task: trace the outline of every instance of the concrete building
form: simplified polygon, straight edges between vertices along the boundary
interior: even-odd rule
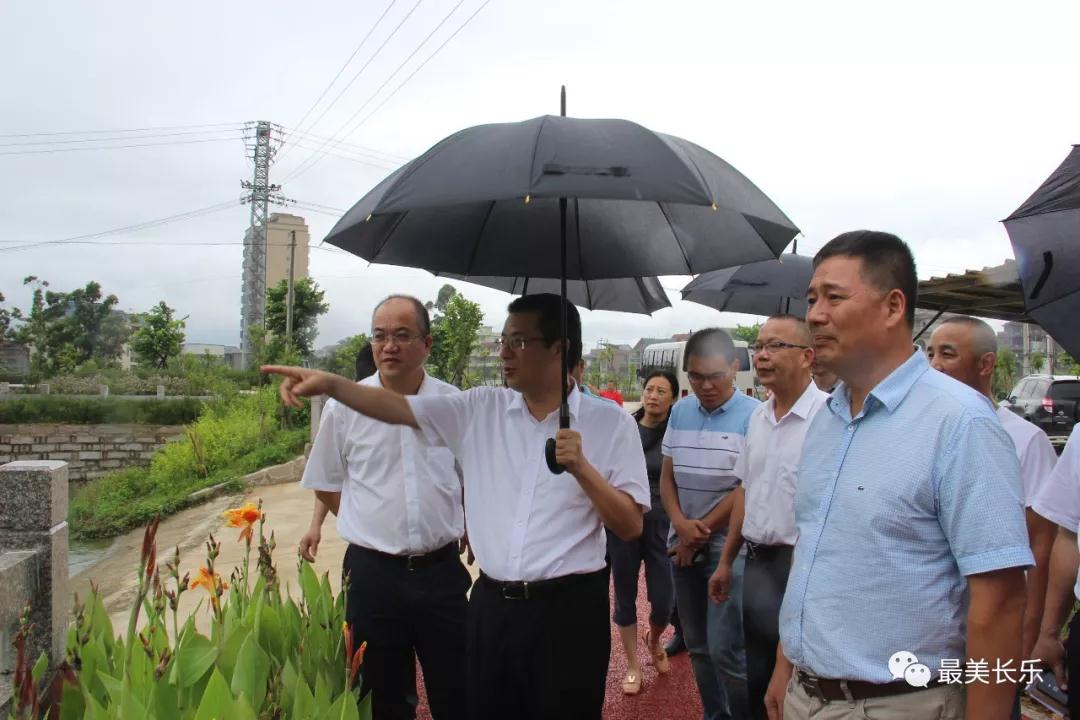
[[[271,213],[267,223],[265,266],[265,287],[267,291],[289,277],[290,250],[291,238],[294,231],[296,243],[293,258],[293,281],[309,276],[310,232],[303,217],[284,213]],[[257,269],[251,260],[253,254],[245,252],[243,265],[242,292],[241,345],[253,311],[248,303],[256,301],[252,288],[257,284]],[[245,230],[244,241],[245,247],[251,243],[254,233],[250,227]],[[265,296],[261,301],[265,304]]]
[[[502,386],[501,363],[496,342],[501,334],[490,326],[481,326],[476,332],[476,344],[470,357],[468,371],[478,385]]]
[[[243,361],[240,347],[227,345],[200,343],[183,343],[181,350],[181,354],[194,356],[202,358],[208,356],[225,364],[235,370],[243,369]]]

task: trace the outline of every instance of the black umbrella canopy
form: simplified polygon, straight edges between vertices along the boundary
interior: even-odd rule
[[[1080,146],[1074,146],[1070,154],[1051,176],[1014,212],[1004,220],[1016,257],[1027,313],[1047,331],[1072,357],[1080,357],[1080,231]]]
[[[649,315],[658,310],[672,306],[657,277],[642,277],[593,280],[573,280],[567,282],[567,299],[576,306],[591,310],[605,310]],[[551,278],[462,276],[443,273],[444,276],[519,295],[534,293],[560,293],[560,280]]]
[[[476,126],[453,134],[384,180],[348,211],[326,238],[330,243],[373,262],[418,267],[434,272],[462,275],[560,278],[560,197],[568,198],[566,277],[570,280],[696,274],[706,271],[776,257],[799,231],[776,205],[748,179],[719,157],[688,141],[652,131],[626,120],[599,120],[546,116],[522,122]]]
[[[746,313],[766,316],[784,313],[804,318],[807,310],[806,291],[813,274],[813,258],[788,252],[779,258],[705,273],[694,279],[682,289],[682,299],[708,306],[721,311]]]

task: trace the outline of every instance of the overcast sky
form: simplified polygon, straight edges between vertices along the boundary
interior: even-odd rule
[[[478,0],[323,0],[317,3],[235,0],[225,3],[84,2],[3,3],[1,11],[0,227],[0,290],[12,305],[27,306],[22,277],[34,273],[64,291],[96,279],[130,311],[143,311],[162,299],[188,317],[188,340],[238,345],[242,240],[249,212],[242,206],[134,232],[97,238],[99,244],[9,248],[101,232],[238,199],[251,172],[238,124],[263,118],[294,129],[382,13],[386,15],[325,97],[305,119],[302,129],[328,136],[372,114],[335,153],[292,177],[286,177],[323,144],[308,136],[301,147],[284,147],[270,176],[290,199],[346,209],[396,165],[464,126],[557,113],[559,84],[569,88],[569,115],[624,118],[697,142],[730,162],[770,195],[804,233],[798,249],[812,252],[841,231],[865,227],[896,232],[914,248],[921,278],[999,263],[1013,255],[1000,220],[1018,206],[1057,166],[1080,136],[1074,29],[1080,19],[1078,3],[830,3],[622,2]],[[319,346],[369,328],[371,305],[388,292],[408,291],[431,300],[443,281],[420,271],[376,265],[335,252],[311,250],[311,274],[326,291],[331,310],[320,322]],[[588,312],[584,319],[585,341],[629,342],[715,324],[755,321],[678,301],[652,317]],[[174,145],[66,152],[26,152],[96,146],[87,138],[180,134],[126,143],[197,141]],[[466,296],[482,304],[488,324],[502,325],[508,296],[458,282]],[[307,218],[315,244],[329,231],[337,216],[293,209]],[[16,134],[162,127],[186,127],[137,133],[25,136]],[[480,12],[384,105],[382,101],[479,8]],[[678,290],[689,278],[664,278],[665,287]],[[355,80],[323,116],[323,111],[355,75]],[[416,48],[456,8],[426,44]]]

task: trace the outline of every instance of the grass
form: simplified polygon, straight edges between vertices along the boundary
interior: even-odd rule
[[[242,476],[261,468],[290,460],[301,451],[309,434],[306,426],[282,429],[275,392],[269,388],[255,395],[238,396],[226,401],[208,403],[202,416],[187,429],[187,440],[168,444],[154,455],[149,468],[124,469],[91,481],[78,490],[72,498],[69,517],[73,537],[80,539],[112,537],[144,524],[156,515],[167,516],[189,505],[191,493],[221,483],[230,483],[240,490]]]

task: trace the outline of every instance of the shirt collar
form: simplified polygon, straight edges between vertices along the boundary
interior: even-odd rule
[[[898,407],[922,375],[929,370],[929,363],[924,353],[918,347],[913,347],[911,356],[893,371],[868,393],[867,400],[872,398],[882,405],[891,413]],[[840,381],[827,401],[830,410],[835,413],[845,406],[845,413],[850,411],[849,392],[845,383]],[[864,403],[864,414],[869,408],[869,403]]]
[[[808,417],[813,408],[815,399],[819,393],[823,394],[816,386],[812,379],[785,417],[792,414],[804,420]],[[778,421],[775,416],[775,395],[771,395],[766,402],[768,416],[774,423]]]
[[[730,399],[711,411],[706,410],[701,404],[700,400],[694,394],[694,401],[698,407],[698,411],[702,414],[709,417],[715,416],[726,412],[731,409],[738,400],[738,396],[742,393],[736,388]]]
[[[568,392],[567,400],[570,416],[572,419],[576,420],[578,416],[582,393],[575,382],[571,381]],[[530,412],[524,400],[523,394],[514,390],[514,395],[507,407],[507,412],[516,410],[526,414]]]
[[[436,394],[437,390],[436,383],[430,382],[430,378],[425,369],[422,381],[415,394],[418,396]],[[359,381],[359,383],[381,388],[386,389],[386,385],[382,383],[381,374],[377,371],[372,375]]]

